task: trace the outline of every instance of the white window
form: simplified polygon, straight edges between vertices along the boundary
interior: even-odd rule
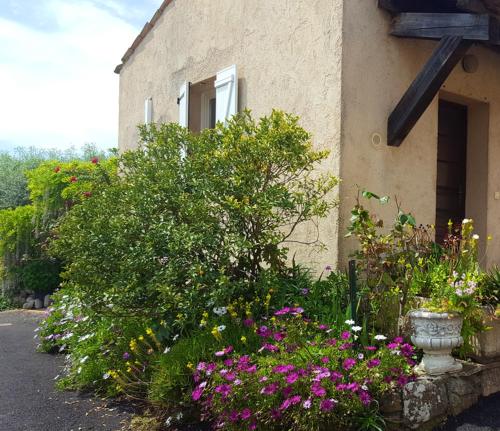
[[[237,113],[238,99],[238,85],[236,67],[234,65],[217,73],[217,75],[199,82],[193,84],[185,83],[181,86],[178,102],[179,106],[179,124],[185,127],[189,127],[191,131],[198,132],[207,128],[214,128],[218,121],[225,123],[228,118]]]

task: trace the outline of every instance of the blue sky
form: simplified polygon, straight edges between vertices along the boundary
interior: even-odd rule
[[[113,70],[144,24],[152,17],[163,0],[0,0],[0,150],[9,150],[17,146],[37,146],[47,148],[66,148],[92,142],[102,148],[116,147],[118,118],[118,77]]]

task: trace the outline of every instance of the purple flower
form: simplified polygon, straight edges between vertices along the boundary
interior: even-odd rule
[[[200,384],[193,390],[192,394],[192,398],[194,401],[198,401],[200,399],[203,392],[204,388],[205,385]]]
[[[279,350],[279,349],[276,345],[268,343],[266,343],[262,346],[261,350],[266,350],[272,352],[278,352]]]
[[[285,307],[275,312],[274,315],[279,316],[285,315],[289,313],[290,313],[291,309],[290,307]]]
[[[287,375],[285,379],[288,384],[292,384],[296,382],[298,380],[299,376],[299,374],[295,372],[290,373],[292,374]]]
[[[319,330],[327,330],[330,328],[326,325],[322,324],[321,323],[318,327]]]
[[[228,381],[234,381],[236,378],[236,374],[233,372],[229,372],[224,375],[224,379],[226,379]]]
[[[327,265],[325,268],[326,271],[332,271],[332,269],[331,265]]]
[[[367,346],[366,345],[365,350],[370,351],[376,351],[377,349],[377,347],[375,346]]]
[[[278,332],[273,334],[273,337],[275,341],[282,341],[286,336],[286,334],[282,332]]]
[[[352,343],[343,343],[339,348],[340,351],[347,350],[353,347],[355,345]]]
[[[326,400],[322,400],[320,404],[320,409],[323,411],[330,411],[335,407],[336,401],[333,399],[324,399]]]
[[[247,373],[252,374],[256,372],[257,371],[257,367],[254,363],[254,365],[252,365],[244,369],[243,371]]]
[[[316,383],[311,386],[311,391],[314,396],[319,397],[324,397],[326,394],[326,390],[318,383]]]
[[[232,411],[229,415],[229,420],[232,422],[237,422],[239,418],[239,413],[236,411]]]
[[[292,386],[291,385],[287,385],[282,391],[284,397],[287,398],[289,397],[293,390]]]
[[[227,359],[223,361],[224,365],[228,367],[231,367],[232,366],[234,362],[233,359]]]
[[[301,294],[304,295],[304,296],[309,294],[309,289],[305,288],[301,289]]]
[[[267,338],[272,336],[272,331],[268,327],[263,325],[256,330],[256,334],[264,338]]]
[[[403,343],[400,348],[402,355],[406,357],[410,357],[413,355],[414,351],[414,347],[407,343]]]
[[[296,404],[300,403],[301,399],[301,396],[297,395],[296,395],[292,397],[284,400],[280,407],[280,410],[285,410],[291,406]]]
[[[205,362],[199,362],[196,369],[199,371],[203,371],[205,370],[207,365],[206,364]]]
[[[329,358],[325,356],[326,357],[322,357],[321,360],[321,362],[326,364],[327,363],[329,362]]]
[[[278,365],[274,367],[272,371],[275,373],[279,373],[284,374],[288,373],[294,370],[295,368],[296,367],[290,364],[288,365]]]
[[[295,307],[290,310],[290,313],[293,315],[302,314],[304,311],[304,309],[300,307]]]
[[[250,327],[253,326],[254,322],[252,319],[245,319],[243,322],[243,323],[246,327]]]
[[[356,365],[356,360],[353,358],[348,358],[343,361],[343,367],[345,370],[349,370],[354,367],[355,363]]]
[[[261,389],[261,394],[268,395],[273,395],[277,391],[279,387],[279,383],[275,382],[268,385]]]
[[[367,367],[369,368],[373,368],[379,366],[381,362],[381,360],[377,358],[375,358],[367,361]]]
[[[343,340],[347,340],[351,337],[351,333],[348,331],[343,331],[341,335],[341,339]]]
[[[359,390],[360,386],[357,382],[353,382],[346,385],[345,389],[350,391],[353,392],[357,392]]]
[[[250,409],[248,408],[246,408],[241,411],[240,416],[242,420],[248,420],[251,416],[252,413]]]
[[[398,348],[399,346],[399,344],[394,342],[390,343],[387,344],[388,349],[393,350]]]
[[[334,346],[337,344],[337,339],[333,338],[331,339],[330,339],[325,342],[327,344],[325,345]]]
[[[215,391],[216,392],[220,394],[225,398],[228,396],[232,389],[230,385],[226,384],[221,384],[223,385],[216,386]]]
[[[343,374],[337,371],[332,371],[331,374],[330,379],[332,382],[336,382],[335,381],[343,378]]]
[[[403,341],[403,337],[397,336],[399,337],[395,337],[393,341],[395,343],[401,344]]]
[[[361,400],[362,404],[366,406],[370,404],[372,400],[372,398],[370,394],[366,391],[360,391],[359,394],[360,402]]]
[[[303,406],[304,409],[310,409],[312,404],[311,399],[308,399],[304,401]]]

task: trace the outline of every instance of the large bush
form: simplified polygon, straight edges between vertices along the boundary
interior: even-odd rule
[[[287,250],[286,244],[300,223],[326,215],[335,203],[328,195],[338,182],[332,175],[316,175],[313,171],[327,153],[313,151],[309,134],[300,127],[296,117],[276,111],[256,122],[246,113],[236,117],[225,126],[219,124],[215,129],[193,134],[175,124],[143,127],[141,131],[142,145],[139,150],[128,152],[121,157],[119,163],[121,173],[110,183],[95,191],[92,196],[67,214],[57,231],[58,238],[52,245],[52,254],[66,262],[65,283],[80,300],[94,311],[109,315],[146,315],[166,320],[172,335],[197,326],[201,314],[208,307],[226,303],[236,295],[251,296],[263,268],[278,273],[285,271]]]

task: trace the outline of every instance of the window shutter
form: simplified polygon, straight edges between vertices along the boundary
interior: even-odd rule
[[[216,92],[216,122],[220,122],[224,123],[233,115],[237,113],[238,107],[238,83],[237,70],[235,65],[233,65],[217,73],[215,84]]]
[[[144,110],[145,116],[144,122],[147,126],[148,125],[152,122],[152,108],[153,106],[151,97],[150,97],[145,100],[145,106]]]
[[[189,124],[188,122],[189,118],[189,82],[184,82],[180,89],[178,101],[179,109],[179,124],[182,126],[187,128]]]

